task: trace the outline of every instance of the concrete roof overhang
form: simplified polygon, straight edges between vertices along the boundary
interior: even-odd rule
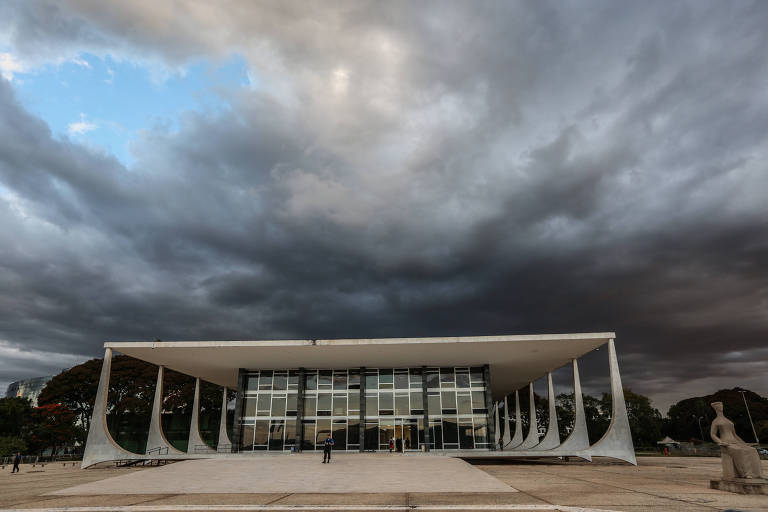
[[[158,341],[106,342],[104,346],[129,356],[187,374],[220,385],[236,389],[238,369],[329,368],[369,367],[374,368],[429,366],[473,366],[490,365],[491,386],[495,400],[589,352],[615,338],[612,332],[596,333],[486,336],[416,338],[284,340],[252,341]]]

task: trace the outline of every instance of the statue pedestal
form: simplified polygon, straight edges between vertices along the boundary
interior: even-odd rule
[[[757,478],[743,479],[745,478],[735,478],[729,479],[710,480],[710,488],[730,492],[742,494],[763,495],[768,495],[768,480]]]

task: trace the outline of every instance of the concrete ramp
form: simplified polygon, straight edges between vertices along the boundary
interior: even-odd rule
[[[330,464],[322,464],[322,454],[298,454],[289,456],[190,460],[122,475],[53,492],[49,494],[70,496],[128,494],[275,493],[375,493],[472,492],[505,493],[518,491],[485,472],[460,459],[445,457],[408,457],[386,454],[355,454],[336,454]]]

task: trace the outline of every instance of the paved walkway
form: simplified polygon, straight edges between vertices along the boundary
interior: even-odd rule
[[[613,511],[633,512],[668,511],[704,512],[731,510],[755,512],[768,512],[768,499],[764,496],[746,496],[708,489],[708,481],[720,473],[719,458],[640,457],[638,467],[597,459],[594,464],[550,461],[495,462],[484,460],[469,468],[483,473],[505,484],[505,492],[466,492],[460,476],[463,472],[440,477],[450,484],[450,492],[407,492],[401,483],[436,476],[396,470],[401,466],[379,464],[373,475],[365,472],[365,492],[347,489],[331,492],[307,492],[298,484],[286,492],[255,491],[251,486],[246,492],[226,493],[186,492],[177,484],[171,492],[157,493],[142,487],[127,488],[124,494],[59,494],[54,491],[66,489],[70,491],[84,484],[107,487],[114,477],[148,476],[147,481],[182,463],[158,468],[121,468],[107,467],[85,470],[53,464],[35,468],[23,463],[20,474],[10,475],[10,466],[0,473],[0,509],[70,512],[146,512],[151,510],[189,512],[203,511],[278,512],[368,512],[551,511],[574,512]],[[325,467],[317,460],[316,465],[323,475],[330,476],[345,466],[340,455],[337,463]],[[384,455],[386,461],[414,463],[417,458]],[[345,474],[364,475],[348,465]],[[312,469],[313,457],[308,455],[306,464]],[[292,455],[283,458],[305,464]],[[264,463],[266,458],[254,458],[252,462]],[[359,455],[353,454],[349,464],[358,460]],[[768,461],[763,461],[764,468],[768,473]],[[261,481],[270,481],[271,473]]]
[[[423,457],[415,458],[384,454],[342,454],[335,456],[330,464],[322,464],[321,455],[295,454],[291,456],[196,460],[180,462],[146,471],[132,473],[52,492],[53,495],[115,495],[136,493],[149,494],[183,493],[188,494],[212,493],[216,494],[239,493],[304,493],[479,492],[508,493],[516,490],[483,471],[462,460],[445,457]]]

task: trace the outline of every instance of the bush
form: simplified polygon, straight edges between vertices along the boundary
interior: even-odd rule
[[[4,457],[11,456],[20,451],[23,455],[27,450],[27,446],[25,442],[21,438],[15,437],[0,437],[0,457]]]

